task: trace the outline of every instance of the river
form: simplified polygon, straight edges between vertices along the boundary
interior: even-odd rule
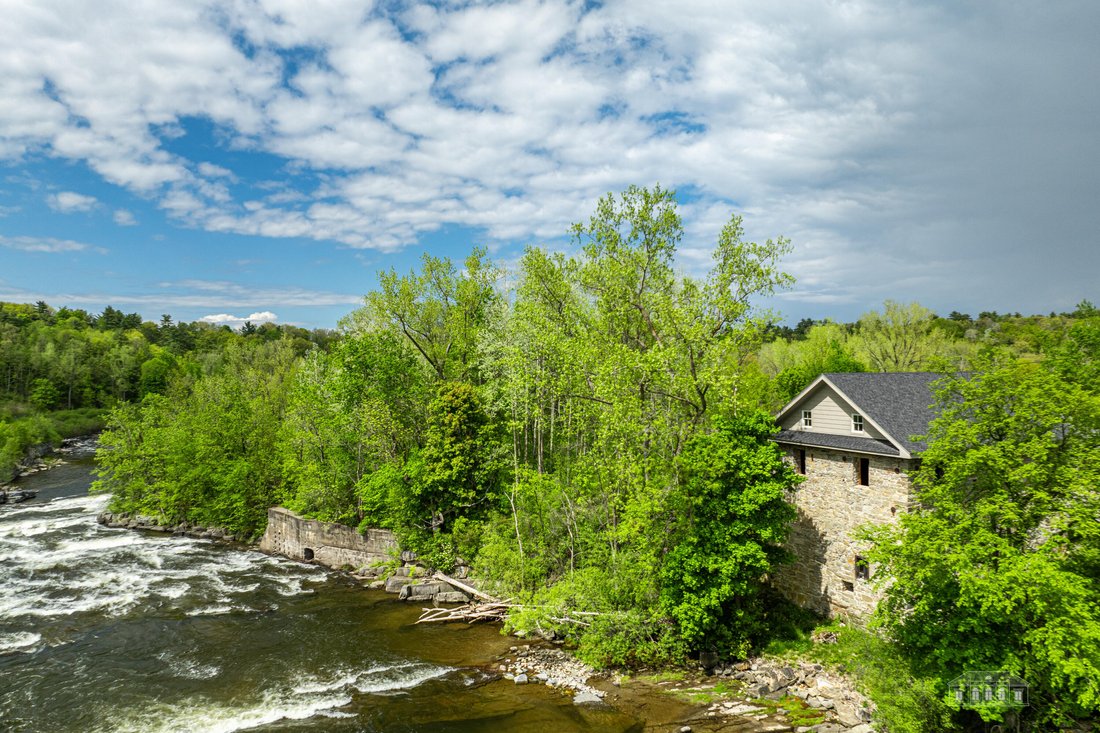
[[[338,573],[208,541],[103,527],[94,521],[109,497],[89,495],[91,457],[22,479],[17,488],[37,490],[37,500],[0,507],[0,731],[106,733],[175,731],[221,733],[236,731],[383,731],[432,733],[642,731],[643,721],[605,706],[578,706],[560,692],[540,686],[517,686],[486,671],[486,663],[513,643],[488,626],[414,626],[418,612],[380,592],[367,591]]]

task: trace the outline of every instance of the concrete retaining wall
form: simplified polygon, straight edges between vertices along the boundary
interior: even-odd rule
[[[393,533],[387,530],[371,529],[364,535],[352,528],[303,518],[282,507],[269,508],[267,528],[259,544],[260,551],[275,553],[300,561],[311,561],[336,569],[355,569],[391,559],[398,546]]]

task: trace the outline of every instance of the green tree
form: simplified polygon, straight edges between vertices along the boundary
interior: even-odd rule
[[[60,399],[60,393],[56,386],[48,379],[39,378],[34,381],[29,399],[32,404],[40,410],[44,411],[56,407]]]
[[[402,276],[392,270],[380,276],[380,289],[369,294],[366,299],[367,307],[359,316],[366,330],[372,327],[381,327],[402,334],[415,348],[430,366],[438,380],[471,380],[477,361],[477,343],[487,310],[496,296],[495,285],[500,273],[486,258],[485,249],[475,249],[465,262],[465,268],[461,273],[449,259],[424,254],[421,272]]]
[[[1031,686],[1031,712],[1043,724],[1064,725],[1076,716],[1095,715],[1100,709],[1100,494],[1100,406],[1097,397],[1034,363],[992,362],[970,379],[946,378],[937,391],[940,415],[931,425],[922,465],[915,477],[919,504],[895,526],[870,531],[875,550],[868,557],[882,565],[876,573],[887,593],[879,611],[882,622],[903,649],[945,682],[968,670],[1003,669],[1025,679]]]
[[[424,446],[421,453],[423,469],[411,498],[412,515],[423,528],[441,529],[450,527],[457,518],[480,518],[499,506],[501,465],[493,433],[494,427],[485,413],[475,389],[469,384],[454,382],[442,385],[436,399],[430,404]]]
[[[863,315],[859,322],[856,356],[874,371],[885,372],[937,370],[951,366],[950,341],[944,333],[935,327],[933,313],[917,303],[902,304],[887,299],[882,313],[872,311]]]
[[[685,476],[681,489],[672,495],[670,505],[681,521],[671,537],[672,545],[664,566],[661,592],[663,609],[676,621],[681,635],[693,648],[709,647],[732,656],[744,657],[754,636],[762,633],[765,610],[759,602],[767,574],[780,562],[789,558],[781,546],[796,511],[784,498],[800,479],[783,460],[777,446],[767,439],[776,430],[769,414],[745,412],[732,419],[717,418],[714,431],[694,437],[678,460]]]

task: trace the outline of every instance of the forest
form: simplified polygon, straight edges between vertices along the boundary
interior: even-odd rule
[[[76,415],[103,423],[97,489],[112,492],[112,509],[219,527],[256,539],[273,504],[325,521],[390,528],[429,565],[448,571],[460,556],[488,589],[525,602],[507,628],[554,632],[595,665],[630,667],[679,664],[702,650],[740,659],[814,623],[772,595],[768,573],[789,558],[783,546],[799,478],[770,441],[774,413],[822,372],[933,371],[945,374],[924,462],[915,479],[920,503],[893,528],[867,528],[867,540],[890,583],[870,636],[884,641],[891,676],[904,669],[910,705],[894,704],[891,730],[937,730],[959,720],[945,688],[958,669],[1008,669],[1033,685],[1032,724],[1055,727],[1098,715],[1100,703],[1100,312],[1085,300],[1072,312],[1045,315],[934,313],[916,303],[886,302],[854,323],[805,320],[790,328],[758,303],[794,284],[781,267],[789,241],[746,242],[740,219],[733,216],[718,236],[709,273],[699,279],[680,272],[674,254],[685,233],[674,196],[667,190],[633,188],[601,200],[589,221],[573,226],[571,255],[531,246],[508,272],[476,247],[463,262],[425,255],[417,271],[386,273],[334,333],[267,324],[237,332],[201,324],[151,323],[109,308],[100,315],[39,305],[0,304],[0,462],[13,463],[27,444],[55,439]]]

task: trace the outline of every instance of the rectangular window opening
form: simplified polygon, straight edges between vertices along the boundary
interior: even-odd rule
[[[865,558],[857,555],[855,558],[855,580],[870,581],[870,569],[869,564]]]
[[[859,485],[864,486],[869,486],[869,458],[858,458],[858,473]]]
[[[808,428],[812,427],[812,411],[808,410],[802,410],[802,424],[804,428]]]
[[[852,414],[852,428],[853,432],[857,432],[861,433],[864,432],[864,428],[863,417],[858,414]]]
[[[802,475],[806,475],[806,451],[803,449],[798,449],[797,464],[798,473]]]
[[[854,591],[854,583],[849,581],[842,581],[843,587],[845,591],[852,592]]]

